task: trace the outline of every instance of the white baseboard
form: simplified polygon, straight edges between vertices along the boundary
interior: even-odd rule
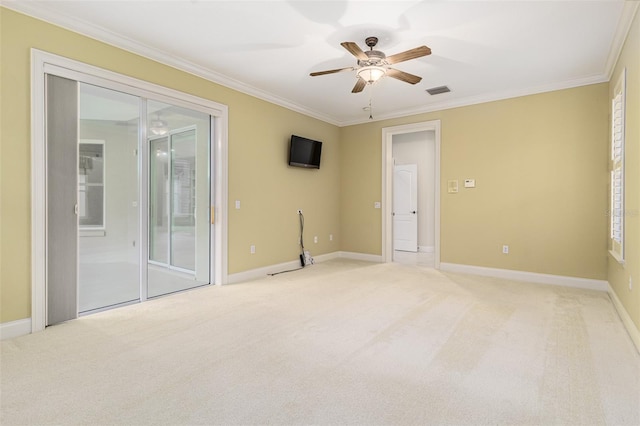
[[[606,292],[608,288],[608,282],[603,280],[554,275],[512,270],[501,269],[459,264],[445,263],[441,263],[439,268],[443,271],[453,272],[500,278],[536,283],[602,291]]]
[[[5,340],[26,335],[31,333],[31,318],[25,319],[8,322],[0,324],[0,340]]]
[[[347,259],[367,261],[371,262],[375,262],[379,263],[383,261],[382,255],[363,254],[365,253],[347,252],[342,251],[338,253],[338,257]]]
[[[300,268],[302,267],[299,258],[298,260],[262,267],[228,275],[227,282],[228,284],[232,284],[242,282],[249,281],[261,278],[273,273]]]
[[[608,289],[608,294],[618,314],[621,319],[623,324],[635,346],[640,354],[640,330],[637,328],[615,292],[609,283],[607,283]]]
[[[316,256],[312,256],[314,260],[315,263],[319,263],[334,259],[341,257],[339,252],[331,252],[333,253],[324,254]]]
[[[228,284],[232,284],[242,282],[263,278],[269,274],[271,274],[287,270],[296,269],[301,267],[299,260],[298,260],[262,267],[228,275]],[[382,262],[382,256],[350,252],[343,252],[339,251],[315,256],[312,255],[315,264],[338,258],[342,258],[375,262]]]
[[[294,261],[286,262],[282,263],[249,270],[233,274],[228,274],[228,284],[231,284],[248,281],[262,278],[270,274],[293,269],[302,268],[299,260]],[[316,256],[312,256],[314,260],[314,263],[318,263],[340,257],[339,252],[334,252],[332,253],[324,254]]]

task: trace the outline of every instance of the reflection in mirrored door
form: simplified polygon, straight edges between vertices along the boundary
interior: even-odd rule
[[[195,129],[177,133],[171,135],[171,209],[171,240],[170,244],[171,250],[170,256],[171,260],[171,265],[184,270],[195,272],[196,248],[196,225],[195,221],[196,203],[196,159],[195,155],[196,137]]]
[[[150,160],[150,260],[156,264],[168,266],[188,272],[195,273],[196,245],[196,184],[195,129],[174,132],[168,136],[150,140],[151,155]]]
[[[148,141],[149,165],[149,256],[147,292],[152,297],[210,283],[210,223],[209,219],[210,199],[210,141],[210,116],[204,113],[149,100],[150,137]]]
[[[140,281],[138,163],[136,152],[138,146],[140,97],[80,82],[79,89],[78,192],[77,204],[78,218],[78,312],[82,313],[134,301],[140,300]]]
[[[169,228],[169,152],[168,136],[149,141],[150,147],[149,172],[150,176],[149,181],[150,186],[149,197],[150,214],[149,221],[149,260],[160,265],[165,265],[169,264],[169,246],[168,242]]]

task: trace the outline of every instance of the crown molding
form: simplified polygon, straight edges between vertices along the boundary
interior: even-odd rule
[[[177,69],[220,85],[288,109],[337,126],[339,122],[332,117],[312,110],[283,98],[208,69],[183,59],[178,58],[163,51],[141,43],[85,21],[70,17],[52,9],[48,6],[36,5],[26,1],[2,0],[0,4],[1,6],[77,33],[115,47]]]
[[[562,82],[539,86],[493,93],[485,95],[467,97],[455,100],[449,100],[415,108],[396,111],[390,114],[380,115],[371,119],[361,119],[349,121],[343,121],[338,124],[341,127],[361,124],[398,118],[427,113],[462,107],[514,98],[567,89],[601,83],[609,81],[609,76],[602,74],[587,77],[569,80]]]
[[[613,71],[621,53],[625,42],[632,25],[635,16],[639,8],[640,4],[636,1],[624,1],[624,8],[611,45],[605,68],[605,73],[608,77],[609,81],[612,77]]]

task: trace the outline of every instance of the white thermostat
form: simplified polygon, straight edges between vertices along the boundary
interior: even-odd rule
[[[475,179],[465,179],[464,182],[464,187],[467,188],[475,188]]]

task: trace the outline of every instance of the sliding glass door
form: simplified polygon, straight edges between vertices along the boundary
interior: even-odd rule
[[[149,241],[148,296],[152,297],[209,283],[210,269],[210,168],[209,163],[210,117],[206,114],[172,105],[149,101],[150,136],[148,141],[149,185]]]
[[[150,262],[190,273],[195,272],[196,246],[196,184],[195,129],[179,131],[168,136],[150,140],[150,202]]]
[[[78,275],[78,312],[82,313],[140,300],[140,231],[139,168],[137,152],[140,127],[140,97],[84,83],[79,83],[79,132],[77,148]]]
[[[169,170],[170,159],[169,136],[164,136],[149,141],[150,152],[149,161],[149,262],[165,266],[170,264],[169,241],[170,230],[169,221],[170,214],[169,195],[170,191]]]
[[[48,325],[74,318],[78,315],[105,309],[211,283],[210,158],[211,116],[205,113],[78,81],[49,76],[47,97],[49,193],[48,320]]]
[[[218,103],[32,48],[32,88],[33,146],[31,159],[32,205],[31,237],[32,251],[32,327],[34,331],[90,313],[198,286],[226,282],[226,216],[213,224],[213,199],[219,211],[226,211],[227,107]]]

